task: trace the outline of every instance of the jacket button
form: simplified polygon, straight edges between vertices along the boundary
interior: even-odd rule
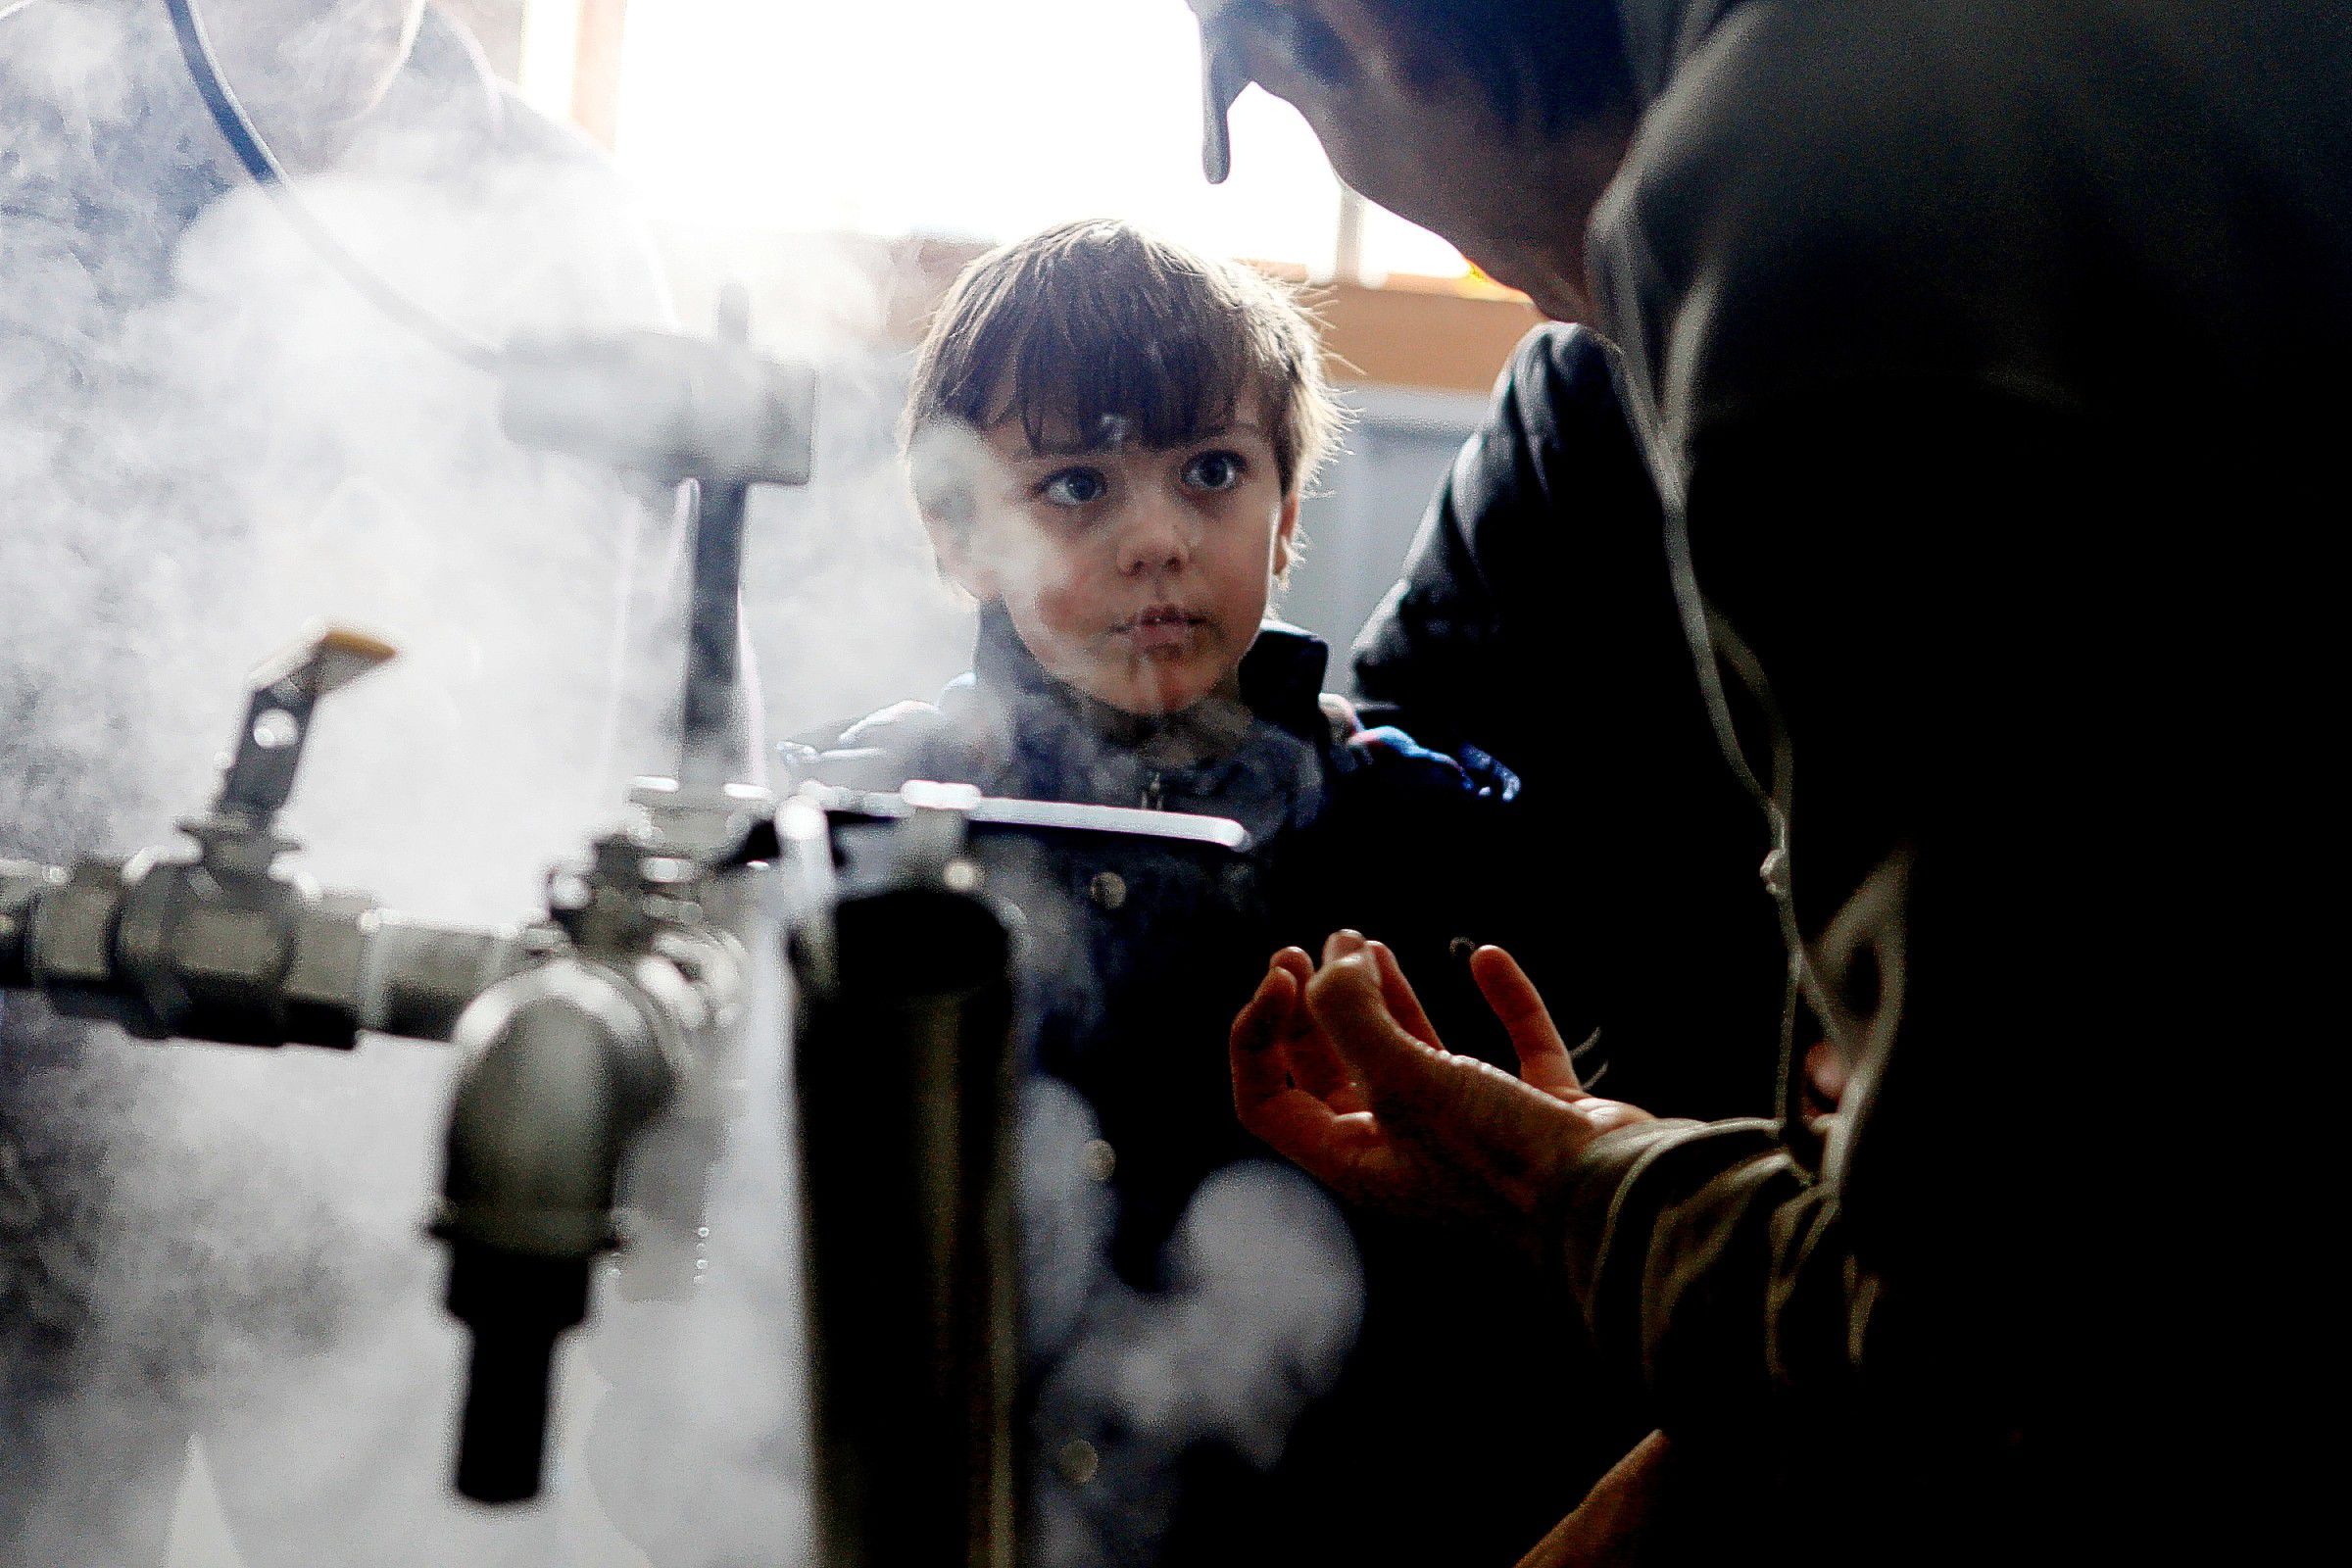
[[[1128,892],[1124,879],[1115,872],[1102,871],[1092,878],[1088,889],[1091,900],[1101,908],[1106,911],[1116,911],[1126,904]]]
[[[1116,1155],[1112,1146],[1104,1140],[1095,1139],[1086,1144],[1081,1152],[1081,1166],[1087,1177],[1098,1184],[1108,1183],[1116,1169]]]
[[[1055,1465],[1062,1478],[1073,1487],[1085,1487],[1095,1479],[1100,1467],[1099,1454],[1093,1446],[1082,1438],[1065,1443],[1055,1453]]]

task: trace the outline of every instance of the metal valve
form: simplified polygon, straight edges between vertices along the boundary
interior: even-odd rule
[[[321,628],[255,671],[244,717],[210,811],[178,824],[194,844],[145,851],[122,862],[86,858],[71,868],[0,864],[0,984],[37,988],[65,1015],[108,1020],[144,1039],[181,1037],[235,1044],[350,1047],[363,1029],[444,1039],[465,1005],[520,956],[516,938],[502,934],[427,926],[382,913],[363,895],[325,891],[277,864],[298,844],[276,832],[275,815],[289,799],[318,702],[393,658],[391,646],[349,629]]]
[[[349,628],[324,626],[255,670],[245,721],[226,763],[214,810],[217,818],[242,818],[263,828],[290,797],[318,702],[395,659],[397,651],[389,644]]]

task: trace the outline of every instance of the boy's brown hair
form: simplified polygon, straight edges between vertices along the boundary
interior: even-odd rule
[[[1042,449],[1051,429],[1100,433],[1101,448],[1133,441],[1153,448],[1181,446],[1226,424],[1247,393],[1258,392],[1286,494],[1304,488],[1331,454],[1344,420],[1325,378],[1316,325],[1290,287],[1238,263],[1208,258],[1117,220],[1069,222],[996,249],[969,264],[950,290],[917,355],[902,430],[918,502],[929,515],[955,511],[949,466],[929,460],[925,434],[945,424],[984,429],[1017,418],[1033,449]]]

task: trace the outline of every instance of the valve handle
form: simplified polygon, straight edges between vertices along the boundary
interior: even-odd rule
[[[267,824],[291,795],[315,709],[320,699],[379,667],[397,655],[393,645],[348,627],[317,626],[288,649],[266,662],[252,673],[250,702],[214,807],[215,816],[242,818],[257,827]]]

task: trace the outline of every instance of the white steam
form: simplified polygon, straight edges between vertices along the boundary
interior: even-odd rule
[[[308,841],[305,869],[423,918],[500,924],[536,912],[543,870],[616,817],[628,776],[668,766],[662,739],[679,663],[657,608],[675,601],[679,539],[663,499],[582,463],[520,452],[498,433],[494,384],[376,317],[234,177],[150,5],[0,2],[0,855],[56,860],[157,844],[209,797],[250,667],[318,616],[355,621],[401,646],[404,659],[324,706],[285,826]],[[710,1283],[682,1305],[599,1299],[596,1329],[564,1354],[567,1451],[543,1505],[497,1513],[458,1503],[447,1488],[463,1334],[441,1309],[441,1258],[422,1235],[455,1062],[439,1048],[374,1040],[352,1055],[134,1045],[104,1029],[62,1029],[19,997],[0,1009],[0,1559],[112,1568],[153,1549],[190,1434],[203,1443],[237,1545],[250,1564],[578,1564],[710,1568],[793,1561],[806,1532],[795,1268],[772,991],[737,1133],[713,1192]],[[1105,1192],[1088,1172],[1091,1114],[1066,1089],[1040,1083],[1029,1102],[1025,1189],[1033,1356],[1054,1348],[1040,1418],[1094,1453],[1097,1474],[1045,1499],[1043,1561],[1079,1561],[1111,1536],[1148,1546],[1184,1447],[1211,1442],[1271,1464],[1301,1400],[1331,1383],[1353,1336],[1361,1289],[1345,1226],[1303,1180],[1264,1164],[1230,1167],[1201,1190],[1171,1247],[1168,1291],[1137,1294],[1108,1270]],[[968,661],[971,613],[938,584],[893,448],[905,358],[871,349],[900,288],[874,257],[820,244],[747,252],[682,231],[665,237],[688,325],[705,322],[715,277],[748,272],[758,339],[823,371],[814,485],[753,498],[746,605],[770,734],[785,735],[936,689]],[[665,322],[659,271],[597,163],[553,131],[498,135],[483,83],[451,66],[449,29],[429,21],[414,71],[334,166],[303,178],[304,197],[346,243],[424,306],[484,340]]]
[[[1352,1236],[1330,1198],[1297,1170],[1263,1161],[1237,1162],[1211,1174],[1196,1193],[1167,1248],[1164,1288],[1147,1293],[1122,1282],[1109,1265],[1110,1210],[1094,1115],[1077,1093],[1053,1078],[1038,1078],[1024,1092],[1022,1199],[1029,1373],[1041,1377],[1030,1438],[1040,1463],[1029,1560],[1043,1568],[1152,1561],[1179,1501],[1178,1462],[1196,1446],[1221,1445],[1262,1471],[1275,1465],[1305,1403],[1335,1386],[1361,1320],[1362,1277]]]
[[[155,844],[208,800],[250,667],[320,615],[383,633],[406,657],[324,706],[285,825],[308,842],[305,869],[424,918],[501,923],[536,912],[543,870],[618,816],[627,778],[668,765],[661,740],[678,663],[647,611],[675,589],[676,539],[665,502],[591,466],[518,451],[498,433],[494,384],[380,319],[300,245],[260,192],[232,181],[153,7],[39,0],[0,15],[0,854],[57,860]],[[189,1434],[204,1444],[236,1544],[251,1564],[642,1562],[568,1471],[540,1507],[496,1514],[458,1503],[448,1488],[462,1333],[440,1308],[441,1259],[420,1229],[434,1188],[453,1062],[442,1049],[376,1040],[352,1055],[134,1045],[104,1029],[62,1029],[13,996],[0,1022],[1,1557],[70,1567],[136,1561],[152,1549]],[[664,324],[668,306],[649,250],[595,162],[551,128],[508,132],[445,28],[428,23],[420,64],[334,167],[303,179],[304,197],[349,245],[427,307],[481,337]],[[800,1466],[769,1451],[799,1424],[787,1378],[742,1368],[789,1364],[791,1325],[713,1287],[667,1349],[699,1355],[698,1421],[661,1434],[675,1465],[733,1482],[662,1562],[766,1562],[797,1508]],[[782,1277],[773,1243],[789,1213],[774,1137],[751,1125],[723,1191],[742,1255],[714,1257],[714,1277]],[[596,1402],[596,1370],[574,1349],[560,1418],[579,1430]],[[603,1378],[626,1390],[628,1358],[606,1351]]]

